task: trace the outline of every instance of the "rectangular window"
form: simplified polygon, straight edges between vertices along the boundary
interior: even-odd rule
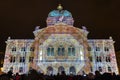
[[[20,62],[25,62],[25,57],[20,57]]]
[[[106,58],[106,62],[111,62],[110,56],[107,56]]]
[[[10,62],[15,62],[15,57],[12,56],[10,59]]]
[[[20,67],[19,70],[19,72],[23,72],[23,67]]]
[[[96,51],[100,51],[100,47],[96,47]]]
[[[22,57],[20,57],[20,62],[22,62]]]
[[[16,47],[13,47],[12,50],[12,52],[16,51]]]
[[[111,72],[111,67],[108,67],[108,72]]]
[[[33,57],[29,57],[29,62],[33,62]]]
[[[101,56],[96,56],[96,62],[102,62],[102,60]]]
[[[21,51],[26,51],[26,49],[27,48],[23,47],[22,46]]]
[[[72,56],[75,56],[75,48],[72,48]]]
[[[108,47],[104,47],[104,51],[109,51],[109,48]]]
[[[50,56],[51,53],[50,48],[47,48],[47,56]]]
[[[75,56],[75,48],[73,47],[69,47],[68,50],[68,55],[71,56]]]
[[[15,57],[13,57],[13,62],[15,62]]]
[[[10,62],[12,62],[12,56],[10,59]]]
[[[54,48],[51,48],[51,56],[54,56]]]

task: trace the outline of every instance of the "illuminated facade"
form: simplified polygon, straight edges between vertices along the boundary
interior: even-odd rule
[[[47,27],[41,29],[40,30],[38,25],[33,32],[36,38],[32,39],[11,39],[10,36],[6,42],[6,50],[5,55],[3,69],[4,67],[4,72],[7,72],[12,69],[14,73],[18,72],[22,73],[26,73],[32,68],[36,69],[36,70],[45,74],[57,74],[58,72],[65,71],[67,75],[68,74],[72,73],[73,74],[80,74],[92,72],[98,70],[102,73],[107,72],[114,72],[118,74],[118,70],[117,66],[115,53],[114,46],[114,42],[112,38],[106,39],[88,39],[87,37],[88,33],[87,29],[83,25],[82,29],[73,26],[74,22],[72,15],[69,11],[61,9],[63,7],[59,5],[57,10],[54,10],[49,13],[46,21],[47,23]]]

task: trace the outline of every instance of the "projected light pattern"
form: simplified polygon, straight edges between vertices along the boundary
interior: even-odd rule
[[[34,39],[10,39],[10,36],[6,42],[6,49],[4,61],[3,70],[4,72],[8,72],[9,70],[13,70],[13,73],[18,73],[16,72],[22,73],[20,74],[26,73],[32,68],[33,68],[42,73],[50,75],[51,74],[55,74],[59,73],[64,70],[67,74],[73,73],[74,74],[82,74],[83,72],[87,73],[94,72],[97,70],[101,71],[101,73],[108,72],[113,72],[113,71],[118,74],[118,70],[117,66],[115,53],[114,46],[114,42],[112,38],[106,39],[88,39],[87,37],[88,33],[89,33],[84,25],[81,29],[73,26],[74,21],[72,17],[71,13],[66,10],[62,10],[62,7],[61,9],[55,10],[49,13],[48,17],[46,21],[47,23],[47,27],[41,29],[37,26],[33,32],[35,37]]]

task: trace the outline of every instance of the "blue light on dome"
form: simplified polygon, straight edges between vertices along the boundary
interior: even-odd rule
[[[71,13],[69,11],[65,10],[60,11],[58,10],[54,10],[50,12],[48,16],[53,17],[63,16],[68,17],[72,17]]]
[[[68,16],[72,17],[71,13],[66,10],[65,10],[63,14],[64,16]]]
[[[50,12],[48,16],[53,16],[54,17],[59,16],[59,12],[56,10],[54,10]]]

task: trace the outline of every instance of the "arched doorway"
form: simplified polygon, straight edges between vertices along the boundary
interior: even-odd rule
[[[71,66],[69,69],[69,73],[72,74],[76,75],[74,74],[76,74],[76,70],[74,66]]]
[[[60,73],[64,71],[64,67],[62,66],[61,65],[58,69],[58,73],[62,74]]]
[[[47,69],[47,75],[52,75],[53,73],[53,68],[50,66],[48,66]]]

